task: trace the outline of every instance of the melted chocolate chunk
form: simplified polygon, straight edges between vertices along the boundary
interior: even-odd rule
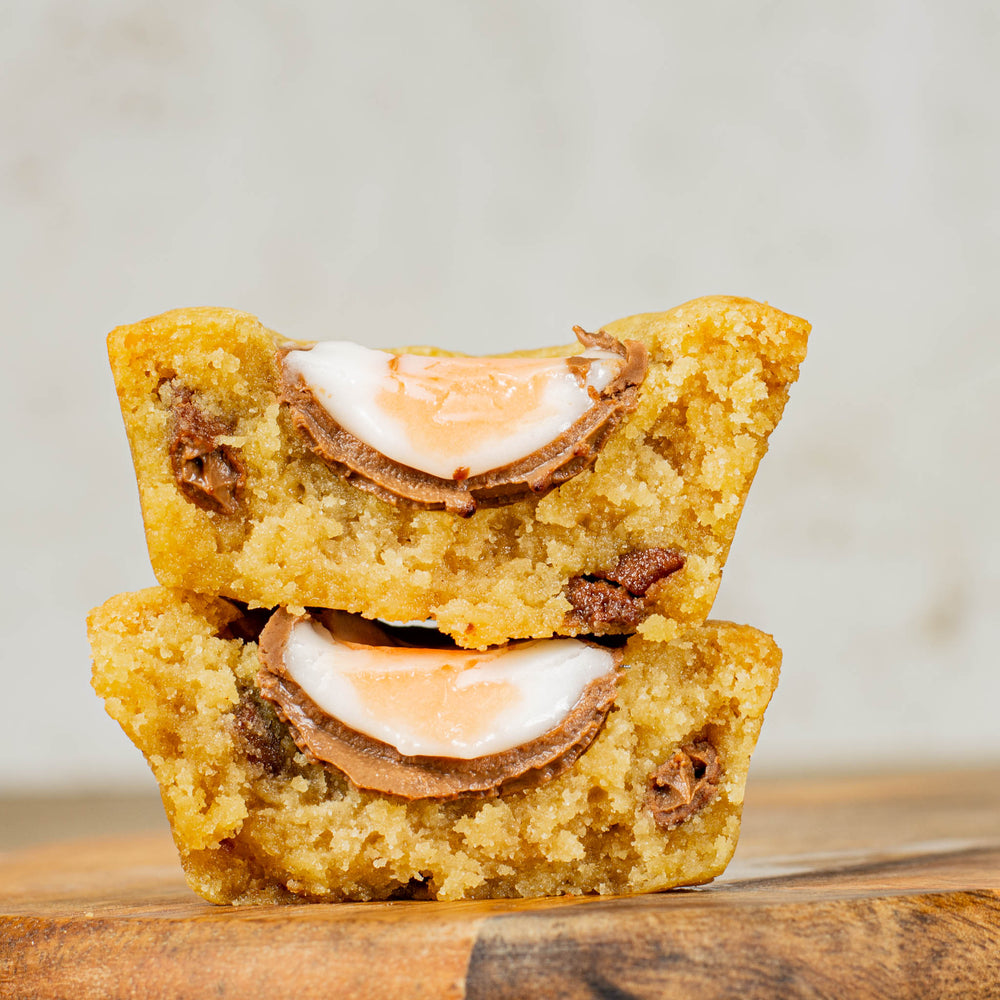
[[[575,577],[568,582],[565,595],[573,607],[572,615],[575,621],[584,626],[587,630],[598,634],[609,628],[622,628],[633,629],[643,621],[646,615],[645,602],[640,598],[632,596],[623,587],[603,581],[591,581],[581,577]]]
[[[471,516],[479,507],[498,507],[535,495],[540,497],[591,466],[611,433],[638,402],[638,390],[648,370],[648,352],[640,341],[619,342],[602,331],[591,334],[575,326],[574,331],[582,345],[616,353],[625,360],[621,372],[603,391],[591,391],[595,401],[585,414],[549,444],[518,461],[472,477],[460,469],[451,481],[404,465],[383,455],[343,428],[318,401],[304,379],[282,367],[282,402],[288,406],[294,425],[306,437],[314,453],[353,484],[395,504],[430,509],[444,509],[463,517]],[[582,370],[587,360],[570,358],[569,368]]]
[[[173,405],[173,438],[169,450],[172,468],[180,491],[186,499],[203,509],[230,514],[235,513],[238,508],[240,494],[245,483],[245,473],[238,449],[226,444],[218,444],[216,439],[230,432],[232,428],[219,418],[207,415],[193,403],[190,391],[180,391]]]
[[[621,585],[633,596],[644,597],[652,585],[681,569],[685,563],[685,557],[674,549],[650,548],[627,553],[620,557],[612,569],[604,572],[598,571],[594,575],[601,579],[607,580]]]
[[[282,741],[283,727],[270,707],[265,708],[257,699],[247,692],[243,692],[233,712],[233,727],[245,750],[248,759],[274,776],[282,771],[287,760]]]
[[[684,566],[685,557],[674,549],[650,548],[627,553],[620,557],[612,569],[570,579],[566,589],[566,596],[573,608],[569,616],[570,624],[598,634],[611,629],[633,629],[646,618],[645,597],[650,588]]]
[[[650,776],[645,803],[652,812],[655,824],[664,831],[676,828],[709,803],[717,793],[721,770],[715,747],[705,739],[682,747]]]
[[[622,654],[616,649],[611,670],[590,683],[562,722],[538,738],[513,749],[473,759],[402,755],[392,746],[354,730],[321,710],[289,675],[284,665],[284,649],[297,618],[283,609],[277,609],[261,636],[258,683],[262,697],[273,704],[279,716],[285,721],[298,748],[314,760],[337,767],[358,787],[411,799],[447,800],[465,796],[494,796],[539,785],[561,775],[585,752],[601,730],[616,695]]]

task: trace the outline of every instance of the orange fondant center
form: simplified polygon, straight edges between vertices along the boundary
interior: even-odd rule
[[[507,433],[523,420],[538,415],[548,380],[566,361],[549,359],[504,359],[500,369],[496,358],[455,358],[433,359],[422,371],[400,372],[399,358],[390,361],[390,372],[379,393],[378,405],[407,427],[414,443],[426,450],[438,453],[467,452]]]
[[[373,717],[397,724],[418,736],[468,743],[488,734],[491,725],[498,715],[521,697],[517,687],[507,681],[485,680],[458,687],[456,683],[463,673],[480,662],[494,657],[472,654],[464,664],[460,653],[458,662],[444,662],[432,669],[398,670],[366,670],[350,673],[349,678]],[[412,657],[415,650],[399,650]],[[430,651],[421,651],[422,660]]]

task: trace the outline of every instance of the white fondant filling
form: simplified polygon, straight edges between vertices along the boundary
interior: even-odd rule
[[[545,446],[566,430],[594,404],[587,387],[601,391],[619,374],[624,360],[611,352],[589,349],[580,356],[593,360],[584,385],[563,359],[440,358],[406,355],[397,356],[348,342],[330,341],[317,343],[312,349],[290,351],[283,361],[292,373],[302,376],[318,401],[342,427],[382,454],[402,464],[441,478],[452,479],[458,469],[470,477],[510,464]],[[429,378],[446,397],[430,419],[436,425],[432,448],[406,422],[377,403],[381,395],[400,391],[417,396],[426,393]],[[544,391],[531,409],[511,413],[510,399],[540,372],[544,373]],[[488,365],[492,385],[489,393],[466,393],[462,370],[479,379]],[[462,426],[475,421],[480,429],[470,436]],[[481,432],[484,420],[490,425],[486,433]]]
[[[370,646],[341,642],[317,622],[302,619],[293,626],[284,654],[284,666],[289,675],[320,709],[353,729],[395,747],[402,754],[471,759],[511,749],[536,739],[565,719],[589,683],[612,670],[614,657],[609,651],[569,638],[538,640],[513,646],[508,650],[480,653],[464,650],[412,649]],[[397,673],[418,674],[442,670],[444,706],[449,695],[478,684],[503,683],[516,687],[516,697],[500,710],[466,722],[461,738],[447,733],[448,727],[433,711],[421,713],[415,705],[412,717],[400,718],[397,712],[386,718],[351,678],[363,674],[367,679]]]

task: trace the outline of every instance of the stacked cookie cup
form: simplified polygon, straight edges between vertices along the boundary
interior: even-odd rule
[[[516,356],[471,359],[425,348],[387,354],[344,343],[288,342],[245,313],[212,309],[179,310],[111,332],[109,351],[137,474],[150,558],[161,587],[111,599],[89,616],[95,689],[154,771],[188,882],[211,902],[417,898],[449,899],[647,891],[706,882],[724,870],[735,848],[749,759],[778,676],[781,654],[771,638],[754,628],[707,620],[747,491],[805,353],[808,323],[747,299],[709,298],[577,334],[577,345]]]

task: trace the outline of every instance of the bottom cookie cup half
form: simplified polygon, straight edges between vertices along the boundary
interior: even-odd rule
[[[115,597],[91,614],[88,624],[94,659],[93,684],[110,714],[143,753],[157,780],[188,883],[202,897],[219,904],[307,900],[453,899],[642,892],[707,882],[722,872],[735,850],[749,760],[780,669],[780,652],[770,637],[751,627],[709,622],[665,643],[633,636],[623,647],[623,668],[615,700],[597,737],[569,768],[541,785],[488,795],[413,800],[356,788],[339,770],[305,755],[257,687],[259,653],[243,611],[227,600],[156,587]]]

